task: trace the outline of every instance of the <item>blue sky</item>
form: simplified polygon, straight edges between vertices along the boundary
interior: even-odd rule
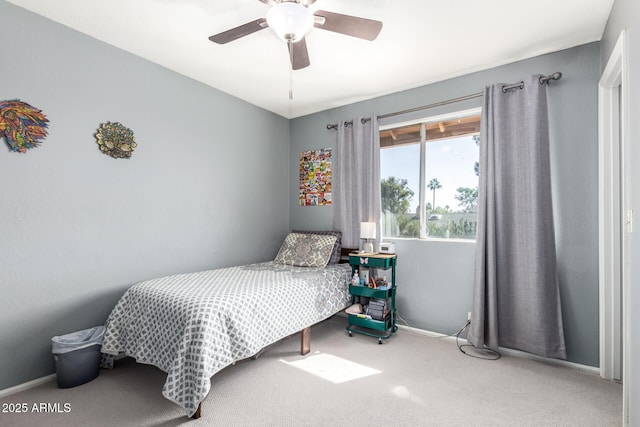
[[[436,191],[436,206],[442,206],[449,205],[454,212],[459,209],[458,202],[455,198],[457,187],[477,187],[477,177],[474,171],[474,164],[478,159],[479,149],[471,136],[434,141],[427,143],[426,183],[436,177],[443,187]],[[419,143],[404,146],[382,149],[380,158],[381,168],[381,179],[385,179],[390,176],[407,179],[408,185],[415,193],[411,203],[410,211],[415,212],[419,202],[419,182],[420,152]],[[432,203],[432,192],[427,189],[426,198],[426,203]]]

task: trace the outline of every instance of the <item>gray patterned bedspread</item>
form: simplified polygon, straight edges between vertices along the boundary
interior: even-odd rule
[[[162,390],[163,396],[184,408],[190,417],[194,414],[199,404],[207,395],[211,386],[210,378],[224,367],[256,354],[264,347],[329,317],[348,306],[350,299],[348,291],[350,268],[348,264],[335,264],[323,268],[297,267],[268,262],[164,277],[138,283],[125,292],[108,318],[102,348],[103,353],[113,355],[123,353],[136,359],[138,363],[152,364],[168,374]]]

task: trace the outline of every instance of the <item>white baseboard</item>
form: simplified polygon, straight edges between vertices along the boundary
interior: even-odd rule
[[[588,372],[599,375],[600,369],[596,367],[585,365],[563,360],[543,357],[522,351],[508,348],[499,347],[500,354],[507,354],[511,356],[533,360],[550,364],[562,366]],[[430,337],[442,338],[448,340],[456,340],[455,336],[449,336],[442,334],[416,328],[410,326],[397,324],[398,328],[409,330],[420,335],[424,335]],[[468,344],[466,338],[459,338],[459,341],[465,344]]]
[[[53,374],[43,377],[21,384],[2,390],[0,390],[0,398],[2,398],[24,391],[31,389],[43,384],[56,380],[56,374]]]
[[[600,371],[599,367],[595,367],[558,359],[546,358],[522,351],[507,348],[499,347],[500,354],[507,354],[511,356],[524,358],[554,365],[567,367],[599,375]],[[396,323],[396,326],[400,329],[404,329],[423,336],[438,338],[455,341],[455,336],[451,335],[447,335],[426,330],[407,325]],[[468,344],[466,338],[459,338],[459,341]],[[342,311],[338,314],[346,318],[347,314]],[[406,323],[406,321],[398,316],[398,319]]]

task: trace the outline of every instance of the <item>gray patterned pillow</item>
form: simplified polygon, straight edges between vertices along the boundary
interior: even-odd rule
[[[281,247],[273,262],[290,265],[308,267],[325,267],[329,261],[336,240],[336,236],[328,235],[318,235],[294,233],[289,233]]]
[[[336,236],[336,239],[329,262],[329,264],[335,264],[340,262],[341,256],[341,237],[342,233],[339,231],[319,231],[301,230],[297,230],[295,229],[291,231],[294,233],[307,234],[332,235]]]

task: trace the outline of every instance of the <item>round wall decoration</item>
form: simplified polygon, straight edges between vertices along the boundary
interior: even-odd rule
[[[137,146],[135,140],[133,131],[117,122],[113,123],[108,122],[101,124],[96,135],[97,142],[102,152],[115,158],[130,158],[133,151]]]
[[[47,134],[48,120],[42,111],[20,100],[14,99],[15,100],[0,101],[0,139],[4,136],[12,151],[24,153],[29,149],[38,146]]]

